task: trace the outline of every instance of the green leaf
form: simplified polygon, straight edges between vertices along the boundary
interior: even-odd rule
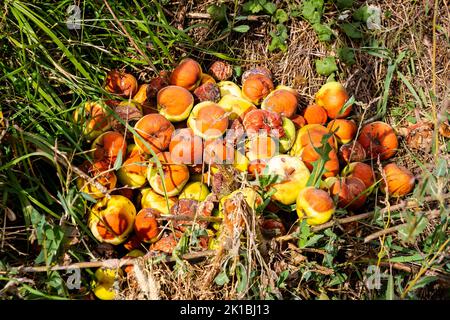
[[[447,160],[443,158],[440,158],[436,161],[438,162],[436,166],[433,171],[433,175],[437,177],[445,177],[448,173],[448,169]]]
[[[386,291],[386,300],[393,300],[395,299],[394,288],[394,280],[392,275],[391,273],[388,277],[388,281]]]
[[[348,37],[355,39],[359,39],[362,38],[362,34],[360,30],[359,31],[360,23],[345,23],[341,25],[340,26],[340,27]]]
[[[233,69],[234,73],[236,77],[240,77],[242,74],[242,67],[238,65],[236,66],[234,66]]]
[[[248,279],[246,270],[243,264],[238,262],[236,270],[238,284],[237,285],[237,289],[236,287],[237,292],[244,292],[244,291],[246,288],[248,283]]]
[[[303,248],[310,247],[314,246],[320,239],[324,237],[324,235],[315,235],[313,236],[309,239],[307,241],[304,245]]]
[[[287,50],[287,46],[286,43],[288,39],[287,28],[282,24],[278,24],[277,27],[276,32],[270,32],[270,37],[271,35],[272,39],[271,43],[268,48],[271,52],[278,49],[285,51]]]
[[[60,274],[56,271],[52,271],[49,276],[46,282],[46,284],[54,290],[59,296],[63,296],[67,297],[67,289],[65,285],[65,281],[61,278]]]
[[[283,23],[288,21],[289,19],[289,17],[286,12],[282,9],[277,9],[275,15],[275,21],[277,21],[279,23]]]
[[[118,170],[121,168],[123,160],[124,155],[123,154],[122,149],[120,149],[117,156],[116,160],[114,164],[113,169],[117,171]]]
[[[339,111],[338,115],[340,115],[346,112],[347,109],[351,106],[352,106],[355,101],[355,99],[353,95],[345,102],[345,103]]]
[[[429,222],[425,215],[421,214],[422,215],[417,215],[413,213],[406,216],[407,223],[398,230],[399,237],[405,242],[414,243],[417,236],[423,232],[427,226]]]
[[[320,239],[324,237],[324,235],[317,235],[310,231],[310,227],[307,223],[305,218],[301,221],[299,239],[297,244],[299,248],[302,248],[311,247],[317,243]]]
[[[355,58],[354,50],[351,48],[348,47],[338,48],[338,56],[341,61],[345,64],[350,66],[356,63]]]
[[[347,9],[352,7],[354,2],[354,0],[337,0],[336,3],[337,7],[340,9]]]
[[[277,281],[277,287],[280,288],[284,288],[285,286],[285,282],[289,275],[289,271],[287,270],[285,270],[281,272]]]
[[[270,15],[273,15],[275,12],[277,8],[275,3],[271,2],[268,2],[263,5],[264,11]]]
[[[303,13],[299,10],[294,10],[290,11],[290,16],[294,18],[300,17],[302,14]]]
[[[438,278],[437,276],[425,276],[421,278],[420,278],[412,288],[411,291],[413,291],[422,288],[435,281],[439,279]]]
[[[299,248],[303,248],[307,242],[310,236],[310,235],[314,234],[310,231],[310,227],[307,223],[305,219],[304,218],[301,222],[300,226],[300,230],[298,244],[297,244]]]
[[[317,59],[315,62],[316,70],[319,75],[327,76],[334,72],[338,70],[335,59],[334,57],[326,57],[322,59]]]
[[[307,182],[307,186],[319,187],[320,185],[323,174],[327,172],[327,170],[325,167],[326,162],[330,160],[329,153],[331,152],[332,148],[328,141],[328,139],[334,134],[330,132],[330,133],[323,136],[321,141],[322,147],[317,147],[313,146],[314,150],[319,154],[319,159],[313,162],[313,168]]]
[[[227,19],[226,13],[227,11],[227,6],[223,3],[220,5],[212,5],[207,8],[207,13],[210,14],[211,18],[216,21],[221,22],[226,21]]]
[[[251,0],[249,1],[244,3],[242,6],[243,11],[249,13],[254,13],[252,14],[258,13],[264,9],[263,5],[266,3],[266,0]]]
[[[329,286],[333,286],[341,284],[345,282],[347,278],[347,276],[348,275],[344,274],[337,273],[333,278],[328,284]]]
[[[322,17],[324,1],[322,0],[305,0],[307,1],[303,1],[302,12],[303,17],[309,22],[312,24],[320,23]]]
[[[333,35],[332,29],[327,25],[319,23],[316,23],[312,25],[313,28],[316,32],[320,41],[322,41],[327,42],[331,40],[331,38]]]
[[[409,115],[406,117],[406,119],[409,123],[416,124],[417,122],[417,120],[415,116]]]
[[[410,262],[421,261],[425,258],[420,254],[419,253],[409,256],[404,256],[394,257],[389,259],[389,262],[395,263],[396,262],[403,263]]]
[[[222,286],[230,281],[225,271],[223,271],[217,275],[214,281],[217,285]]]
[[[361,7],[354,12],[353,17],[354,20],[366,23],[368,18],[371,16],[371,13],[368,6],[366,5],[365,5]]]
[[[241,26],[234,27],[233,30],[237,32],[244,33],[248,32],[250,28],[248,25],[239,25]]]

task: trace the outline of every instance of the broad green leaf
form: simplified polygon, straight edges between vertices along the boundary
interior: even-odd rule
[[[390,262],[394,263],[397,262],[401,263],[418,261],[422,261],[424,258],[421,254],[418,253],[410,256],[402,256],[390,258],[389,261]]]
[[[324,237],[324,235],[315,235],[313,236],[307,240],[303,247],[304,248],[311,247],[315,245],[320,239]]]
[[[340,27],[348,37],[355,39],[359,39],[362,38],[362,34],[360,30],[359,31],[360,24],[358,23],[345,23],[341,25],[340,26]]]
[[[283,51],[287,51],[287,47],[286,43],[288,38],[287,28],[282,24],[278,24],[276,28],[276,32],[270,32],[272,39],[271,43],[268,48],[271,52],[277,49],[279,49]]]
[[[351,48],[348,47],[338,48],[338,56],[341,61],[345,64],[349,66],[353,65],[355,62],[356,64],[354,50]]]
[[[347,275],[345,274],[337,273],[328,284],[329,286],[333,286],[341,284],[345,282],[347,278]]]
[[[302,14],[305,19],[312,24],[320,23],[322,17],[324,1],[322,0],[304,0],[303,3],[302,10]]]
[[[385,296],[386,296],[386,300],[393,300],[395,299],[394,286],[394,280],[392,274],[389,274],[388,279],[386,291]]]
[[[288,21],[289,19],[289,17],[286,12],[282,9],[277,9],[275,13],[275,20],[279,23],[283,23]]]
[[[335,59],[334,57],[326,57],[321,59],[317,59],[315,62],[316,70],[319,75],[327,76],[334,72],[338,70]]]
[[[214,281],[217,285],[222,286],[230,281],[225,271],[223,271],[217,275]]]
[[[331,38],[333,35],[332,29],[327,25],[319,23],[316,23],[312,25],[313,28],[316,32],[320,41],[324,41],[327,42],[331,40]]]
[[[252,0],[245,2],[242,6],[243,11],[249,13],[254,13],[252,14],[258,13],[264,9],[263,5],[266,3],[266,0]]]
[[[233,71],[236,77],[240,77],[242,74],[242,67],[238,65],[233,67]]]
[[[360,21],[366,23],[371,14],[367,5],[365,5],[357,9],[353,14],[353,19],[357,21]]]
[[[437,276],[424,276],[418,280],[412,288],[411,291],[417,290],[418,289],[423,288],[429,284],[439,279],[438,278]]]
[[[210,14],[210,15],[213,20],[221,22],[226,21],[227,17],[226,14],[227,10],[227,6],[223,3],[219,5],[217,5],[213,4],[207,8],[207,13]]]
[[[271,2],[266,2],[263,6],[264,10],[267,14],[272,15],[274,14],[277,8],[275,3]]]
[[[337,0],[336,3],[337,7],[340,9],[347,9],[352,7],[354,2],[354,0]]]
[[[247,25],[239,25],[241,26],[234,27],[233,30],[240,33],[245,33],[249,31],[250,27]]]
[[[289,271],[287,270],[285,270],[281,272],[277,281],[277,287],[280,288],[284,288],[285,286],[284,282],[285,282],[289,275]]]
[[[429,223],[427,218],[423,214],[421,215],[412,213],[406,216],[407,223],[399,229],[398,233],[400,238],[404,241],[411,243],[414,243],[416,237],[422,233],[425,229]]]

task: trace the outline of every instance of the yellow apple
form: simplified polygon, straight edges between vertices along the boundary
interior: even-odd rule
[[[272,197],[272,199],[286,205],[291,205],[295,202],[300,191],[305,188],[310,175],[309,171],[305,164],[297,157],[286,155],[279,155],[270,159],[267,163],[267,174],[272,175],[277,175],[280,181],[270,186],[276,190]]]
[[[297,206],[296,208],[299,219],[305,219],[309,225],[317,225],[322,224],[330,220],[331,217],[335,211],[335,205],[332,198],[326,191],[312,187],[307,187],[300,191],[297,200]]]

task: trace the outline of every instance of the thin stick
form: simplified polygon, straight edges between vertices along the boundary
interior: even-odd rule
[[[212,222],[217,223],[222,223],[222,218],[218,217],[204,216],[200,216],[194,217],[196,216],[182,215],[163,215],[159,217],[158,216],[157,220],[174,220],[191,221],[195,221],[195,220]]]
[[[404,223],[406,224],[402,224],[378,231],[365,237],[364,242],[365,243],[367,243],[383,235],[384,235],[397,231],[402,227],[406,226],[408,224]],[[440,210],[433,210],[431,211],[426,213],[428,216],[433,215],[437,213],[438,215],[439,211]]]
[[[193,12],[195,13],[187,13],[187,17],[191,19],[212,19],[211,15],[207,13],[199,13]],[[261,16],[253,15],[248,15],[250,16],[242,17],[240,18],[243,20],[252,21],[256,21],[268,18],[271,16],[267,15],[259,15]],[[230,15],[233,16],[233,14]]]
[[[56,271],[73,269],[92,268],[99,268],[103,267],[112,268],[119,268],[123,266],[131,265],[143,260],[152,259],[162,259],[166,262],[174,262],[177,260],[171,256],[166,256],[165,259],[163,254],[155,255],[150,253],[143,257],[131,258],[111,259],[99,261],[93,261],[76,263],[68,265],[63,266],[59,265],[51,267],[44,266],[24,267],[19,267],[17,271],[24,273]],[[215,255],[216,251],[214,250],[209,250],[205,251],[191,253],[188,253],[181,256],[181,259],[188,260],[193,260],[207,257]]]
[[[367,235],[364,239],[364,243],[367,243],[381,236],[397,231],[402,227],[408,225],[406,224],[403,224],[395,226],[385,229],[383,229],[377,232],[373,233],[368,236]]]

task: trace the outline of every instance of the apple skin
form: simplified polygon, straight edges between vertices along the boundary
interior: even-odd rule
[[[233,166],[240,172],[247,172],[249,166],[250,160],[248,159],[246,155],[242,154],[240,151],[236,150],[235,153],[234,161]]]
[[[282,126],[284,130],[285,136],[279,139],[280,145],[279,149],[281,153],[286,153],[291,149],[294,144],[296,136],[296,129],[294,123],[289,118],[285,117],[283,117],[283,124]]]
[[[146,160],[143,156],[139,155],[135,155],[130,157],[126,160],[118,171],[117,174],[120,183],[125,186],[132,187],[142,187],[146,184],[147,180],[146,176],[147,166]]]
[[[383,171],[385,179],[382,180],[381,185],[381,189],[383,193],[388,192],[389,196],[394,197],[401,197],[406,195],[411,192],[414,188],[415,182],[415,177],[411,171],[404,167],[400,166],[395,163],[389,163],[383,167]]]
[[[186,89],[181,87],[173,86],[167,86],[160,90],[157,95],[157,106],[159,113],[165,117],[168,120],[172,122],[179,122],[187,119],[194,105],[194,98],[190,92]],[[181,106],[185,106],[185,110],[178,114],[172,114],[169,109],[172,108]]]
[[[161,164],[162,177],[157,166],[157,162],[155,161],[148,166],[147,173],[147,179],[153,190],[161,195],[171,197],[179,194],[189,179],[189,170],[187,166],[182,164],[174,164],[172,160],[169,152],[157,153],[157,157]]]
[[[230,120],[234,120],[241,117],[249,111],[256,109],[256,106],[252,103],[245,99],[231,94],[226,94],[228,95],[223,96],[218,103],[223,109],[230,113],[229,118]]]
[[[306,218],[309,225],[319,225],[324,223],[330,220],[335,211],[335,205],[332,199],[326,191],[312,187],[307,187],[300,191],[296,200],[297,208],[296,208],[299,219]]]
[[[219,211],[223,212],[224,208],[224,204],[226,200],[231,199],[238,194],[242,194],[244,199],[249,207],[253,210],[257,209],[258,206],[263,203],[261,196],[253,189],[249,187],[245,187],[247,188],[239,189],[234,191],[230,194],[221,198],[219,204]]]
[[[327,141],[333,149],[337,149],[337,145],[336,141],[333,136],[326,127],[318,124],[308,124],[297,130],[295,142],[289,152],[293,156],[300,156],[303,148],[304,148],[308,145],[312,145],[315,147],[322,147],[322,140],[325,135],[329,136],[329,139]]]
[[[121,269],[102,268],[98,268],[95,272],[95,276],[96,280],[100,283],[114,283],[117,277],[121,275]]]
[[[230,81],[220,81],[217,85],[219,88],[221,96],[223,97],[226,95],[232,95],[238,97],[242,97],[242,92],[239,86],[236,84]]]
[[[297,157],[286,155],[279,155],[270,159],[267,163],[267,173],[270,175],[276,175],[280,177],[281,181],[271,185],[277,191],[272,195],[272,199],[286,205],[294,204],[300,191],[305,188],[310,175],[310,172],[304,163]]]
[[[200,202],[205,200],[206,198],[210,193],[209,189],[208,189],[207,185],[201,182],[190,182],[185,185],[185,186],[179,196],[179,199],[190,199],[195,200]]]
[[[109,284],[104,284],[100,283],[94,286],[93,292],[94,294],[98,299],[107,301],[108,300],[115,300],[116,295],[115,290],[113,285]]]
[[[351,105],[346,108],[346,110],[341,110],[349,98],[345,88],[338,82],[333,81],[327,83],[322,86],[316,94],[315,98],[316,104],[324,108],[327,112],[328,117],[331,119],[339,118],[343,118],[347,117],[350,113],[352,109]]]
[[[101,300],[114,300],[116,297],[116,292],[114,286],[116,279],[120,276],[122,276],[122,272],[120,268],[116,269],[106,268],[98,268],[95,272],[94,277],[95,275],[95,281],[92,282],[95,286],[92,291],[97,298]]]
[[[293,89],[286,86],[280,85],[273,91],[262,101],[261,105],[261,109],[266,110],[270,110],[279,113],[279,114],[288,118],[292,118],[297,110],[298,104],[298,96],[297,92]]]
[[[136,210],[134,204],[126,197],[118,195],[113,195],[109,198],[104,198],[95,204],[91,210],[88,219],[88,225],[93,235],[98,241],[117,245],[125,241],[128,236],[133,230],[134,220],[136,216]],[[108,230],[116,228],[120,230],[120,234],[114,234],[107,238],[102,236],[99,230],[100,222],[104,227],[103,227],[109,234],[113,233]],[[108,228],[105,225],[105,223],[111,226]]]
[[[116,187],[117,181],[117,177],[113,171],[103,171],[103,162],[97,162],[89,165],[93,172],[90,174],[95,177],[95,181],[106,188],[107,191],[112,191]],[[82,177],[78,177],[76,181],[77,187],[80,191],[87,194],[95,199],[100,199],[106,196],[90,181],[91,180],[87,181]],[[86,164],[87,167],[88,165],[86,161],[82,166]]]
[[[205,140],[213,140],[219,138],[224,134],[228,127],[228,123],[229,121],[227,113],[228,112],[219,105],[213,102],[209,101],[205,101],[197,104],[193,108],[191,113],[188,118],[187,123],[188,127],[192,129],[195,135],[199,136]],[[203,108],[210,108],[207,112],[210,112],[211,108],[215,108],[215,112],[214,117],[219,117],[214,119],[214,121],[218,121],[214,124],[220,123],[220,128],[214,127],[208,127],[208,126],[212,124],[204,120],[198,118],[201,113]],[[206,125],[208,129],[202,132],[203,128],[197,128],[197,122],[199,119],[201,127]],[[220,120],[217,119],[220,118]]]
[[[247,141],[245,145],[246,149],[246,157],[251,161],[261,160],[265,159],[269,159],[278,154],[278,139],[272,136],[265,133],[261,133],[254,135]]]
[[[173,85],[182,87],[190,91],[193,91],[200,84],[203,72],[200,64],[196,61],[190,58],[185,58],[175,67],[170,76],[169,79],[170,84]]]
[[[74,113],[74,118],[75,122],[79,123],[84,120],[83,126],[83,130],[82,132],[85,139],[89,142],[95,139],[103,133],[107,131],[111,128],[111,117],[102,103],[98,102],[89,101],[84,104],[83,112],[79,112],[82,110],[76,110]],[[84,115],[81,114],[84,113]]]
[[[150,188],[145,188],[141,189],[141,197],[140,202],[142,208],[148,208],[155,209],[159,211],[163,214],[170,215],[170,209],[176,202],[176,198],[167,197],[167,202],[165,197],[156,193],[153,189],[149,187]]]

